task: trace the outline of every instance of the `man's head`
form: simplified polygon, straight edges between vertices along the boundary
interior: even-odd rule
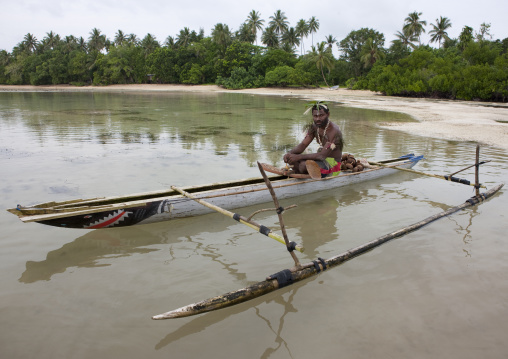
[[[312,115],[314,124],[318,127],[323,128],[328,125],[329,117],[329,110],[327,106],[325,105],[314,105],[312,109]]]

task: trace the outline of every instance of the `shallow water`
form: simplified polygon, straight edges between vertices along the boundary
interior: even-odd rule
[[[164,321],[151,321],[150,316],[249,285],[293,264],[284,246],[218,214],[135,227],[91,231],[55,228],[32,223],[24,224],[8,212],[0,211],[0,354],[2,358],[160,358],[235,357],[258,358],[304,358],[313,355],[389,358],[505,358],[508,350],[505,338],[508,327],[508,257],[506,189],[483,205],[451,215],[318,276],[234,307],[194,317]],[[0,93],[0,209],[54,200],[116,195],[258,176],[256,160],[281,165],[282,154],[302,139],[304,102],[297,99],[232,94],[86,93]],[[319,257],[328,258],[458,204],[473,195],[471,187],[401,172],[389,177],[285,201],[282,205],[299,204],[284,215],[289,238],[306,246],[306,252],[298,255],[303,263]],[[331,107],[332,116],[345,134],[346,152],[371,159],[393,158],[410,152],[427,156],[414,169],[437,174],[448,174],[474,163],[475,144],[426,138],[378,128],[378,122],[410,120],[402,114],[345,108],[338,104]],[[494,148],[482,147],[481,159],[494,161],[481,167],[481,181],[489,187],[508,180],[508,153]],[[258,222],[277,228],[277,215],[263,213],[255,217]],[[237,212],[247,215],[270,204],[243,208]],[[472,168],[459,176],[474,180]]]

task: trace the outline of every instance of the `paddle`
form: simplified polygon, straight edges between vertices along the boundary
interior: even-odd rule
[[[313,160],[306,160],[306,167],[308,172],[312,179],[320,179],[322,178],[321,173],[321,169],[319,165]]]

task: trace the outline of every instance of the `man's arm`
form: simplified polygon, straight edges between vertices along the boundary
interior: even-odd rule
[[[307,136],[301,144],[284,156],[284,161],[289,163],[298,161],[309,160],[319,160],[323,161],[328,157],[335,157],[334,155],[335,145],[331,142],[325,142],[323,149],[319,152],[307,154],[301,154],[310,143],[314,137],[312,136],[311,140],[307,144],[300,152],[293,151],[298,148],[307,140]],[[333,130],[329,132],[330,138],[334,138],[337,134],[337,130]]]
[[[291,155],[298,155],[302,153],[310,144],[313,140],[314,136],[308,133],[307,134],[300,144],[299,144],[287,153],[285,154],[283,158],[285,163],[289,162],[289,157],[291,157]]]

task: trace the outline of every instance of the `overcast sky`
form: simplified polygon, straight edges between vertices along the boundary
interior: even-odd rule
[[[422,0],[418,1],[372,0],[354,0],[350,1],[328,0],[311,1],[307,0],[258,0],[254,1],[230,0],[178,0],[100,0],[0,0],[0,8],[2,12],[0,27],[0,48],[9,52],[20,42],[27,33],[35,35],[38,40],[42,40],[50,30],[62,37],[72,35],[88,39],[93,28],[97,28],[111,40],[119,29],[127,34],[134,33],[141,39],[149,32],[162,44],[169,34],[174,37],[185,27],[198,31],[203,28],[207,37],[216,23],[225,23],[234,32],[246,19],[251,10],[258,11],[267,24],[274,12],[280,9],[285,13],[291,26],[295,26],[298,20],[315,16],[321,25],[314,37],[314,42],[325,40],[325,36],[332,35],[339,41],[346,37],[350,31],[365,27],[372,28],[384,34],[387,47],[397,31],[401,30],[405,19],[410,12],[417,11],[422,13],[421,19],[427,21],[427,34],[431,29],[430,24],[441,16],[450,18],[453,27],[447,33],[453,38],[458,37],[463,27],[467,25],[478,31],[482,23],[490,23],[493,39],[503,39],[508,37],[508,0],[496,0],[484,2],[476,0]],[[307,51],[312,41],[310,37],[304,41]],[[422,42],[427,42],[429,36],[422,37]]]

